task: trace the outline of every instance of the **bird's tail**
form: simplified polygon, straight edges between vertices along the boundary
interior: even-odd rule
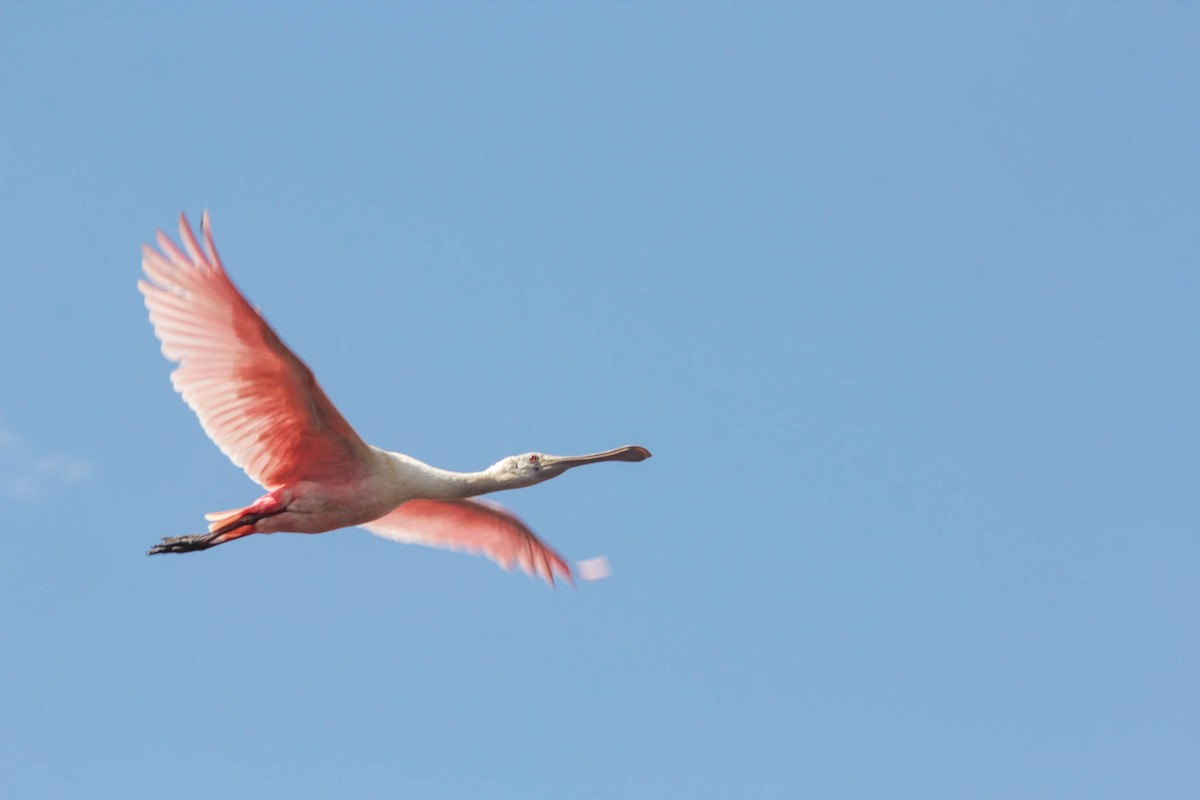
[[[205,519],[209,522],[208,529],[211,533],[226,525],[237,520],[249,511],[249,508],[243,507],[240,508],[217,512],[211,512],[204,515]]]
[[[238,531],[238,536],[256,532],[253,527],[260,519],[284,512],[288,496],[278,491],[262,496],[249,506],[205,514],[205,518],[209,523],[208,528],[210,533],[223,534]],[[245,533],[239,532],[243,527],[250,527]]]

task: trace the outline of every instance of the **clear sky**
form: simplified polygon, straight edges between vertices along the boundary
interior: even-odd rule
[[[1200,8],[1190,3],[797,4],[62,4],[9,1],[0,18],[0,796],[27,798],[890,798],[1192,798],[1200,796],[1200,335]],[[228,269],[368,441],[452,469],[479,469],[512,452],[577,453],[637,442],[655,452],[647,463],[603,465],[500,498],[570,559],[608,555],[612,579],[557,591],[480,558],[393,544],[357,529],[319,536],[256,537],[193,556],[145,558],[159,537],[200,531],[203,513],[251,502],[259,489],[222,457],[175,394],[136,289],[142,241],[207,207]]]

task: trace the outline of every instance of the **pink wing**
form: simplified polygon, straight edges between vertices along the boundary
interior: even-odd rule
[[[361,526],[376,535],[396,541],[459,550],[487,556],[508,571],[514,562],[529,574],[539,576],[554,586],[556,573],[574,585],[574,577],[570,567],[562,557],[539,540],[522,521],[506,509],[496,504],[472,499],[447,501],[415,498],[403,504],[385,516]]]
[[[156,236],[161,253],[144,245],[143,269],[150,280],[138,282],[165,357],[180,365],[171,375],[172,384],[198,417],[203,429],[224,454],[268,491],[302,479],[352,478],[364,471],[368,449],[322,391],[308,367],[288,349],[229,279],[215,250],[206,211],[202,218],[203,253],[184,215],[179,216],[180,234],[186,255],[160,230]]]

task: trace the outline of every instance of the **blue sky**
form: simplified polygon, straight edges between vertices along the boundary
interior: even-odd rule
[[[16,797],[833,798],[1193,798],[1200,792],[1198,462],[1200,247],[1200,11],[1192,4],[270,4],[16,4],[0,5],[0,514],[0,795]],[[656,454],[645,464],[599,466],[500,498],[569,558],[610,557],[612,579],[557,592],[477,558],[392,544],[361,531],[254,538],[188,557],[144,558],[159,537],[198,531],[204,513],[252,501],[258,489],[220,455],[176,396],[135,288],[142,241],[207,207],[228,269],[367,440],[451,469],[476,469],[524,450],[574,453],[639,442]]]

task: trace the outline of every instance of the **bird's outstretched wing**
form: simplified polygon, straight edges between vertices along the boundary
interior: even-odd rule
[[[376,535],[403,543],[411,543],[481,554],[495,561],[507,570],[515,563],[529,574],[541,577],[554,586],[556,574],[573,584],[574,578],[570,566],[560,555],[539,540],[523,522],[508,510],[494,503],[470,499],[449,501],[426,499],[415,499],[404,503],[387,515],[361,526]]]
[[[206,213],[202,217],[203,252],[183,214],[179,223],[183,252],[160,230],[156,237],[160,252],[149,246],[143,246],[143,269],[149,279],[138,282],[165,357],[179,365],[171,375],[172,384],[198,417],[203,429],[224,454],[268,491],[298,480],[318,480],[329,477],[352,478],[366,468],[369,449],[319,387],[311,371],[279,338],[229,279],[217,254]]]

